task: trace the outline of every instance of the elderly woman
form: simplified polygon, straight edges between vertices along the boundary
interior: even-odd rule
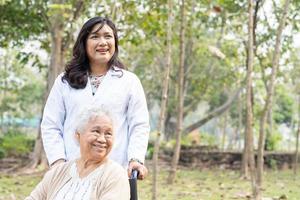
[[[108,159],[108,155],[112,148],[114,140],[113,122],[108,113],[99,108],[93,108],[85,109],[77,119],[78,119],[75,136],[78,142],[80,149],[80,155],[79,159],[56,165],[47,172],[43,179],[25,200],[30,200],[34,199],[39,200],[61,200],[66,199],[71,200],[86,200],[90,199],[113,200],[130,200],[130,191],[127,173],[123,167],[112,160]]]

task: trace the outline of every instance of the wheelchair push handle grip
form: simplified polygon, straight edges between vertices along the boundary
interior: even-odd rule
[[[138,171],[136,170],[132,170],[131,176],[130,179],[137,179],[138,177]]]

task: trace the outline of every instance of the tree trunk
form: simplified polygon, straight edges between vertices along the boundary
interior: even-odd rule
[[[1,98],[0,100],[2,101],[2,98],[6,97],[8,95],[6,94],[8,87],[7,89],[8,81],[7,82],[9,71],[8,66],[9,66],[8,62],[8,58],[7,54],[10,52],[7,52],[3,57],[3,62],[4,60],[3,64],[1,61],[1,64],[4,68],[4,72],[5,76],[4,77],[4,81],[3,81],[4,83],[3,88],[1,88],[2,97],[0,97]],[[3,134],[7,132],[7,129],[5,128],[4,121],[4,114],[6,109],[0,109],[1,115],[1,133]]]
[[[171,27],[172,21],[172,0],[168,0],[168,12],[167,33],[167,46],[166,59],[167,57],[165,71],[163,79],[163,87],[161,105],[160,113],[156,138],[154,147],[153,158],[153,174],[152,195],[152,200],[156,200],[158,195],[157,189],[157,185],[158,163],[158,158],[160,142],[161,133],[163,132],[164,128],[166,109],[167,101],[168,97],[168,93],[169,77],[171,65],[171,43],[172,31]]]
[[[166,115],[166,119],[164,124],[165,128],[165,132],[163,133],[166,133],[162,136],[164,136],[166,141],[169,141],[172,137],[176,131],[176,118],[173,116],[172,115],[173,113],[167,110],[169,109],[165,108],[167,109],[166,112],[167,112]],[[167,103],[168,105],[168,102]]]
[[[267,116],[268,113],[272,104],[273,96],[275,85],[275,81],[277,74],[279,62],[280,52],[282,33],[285,26],[285,24],[287,16],[288,8],[290,1],[291,0],[286,0],[284,6],[283,15],[281,18],[277,32],[275,48],[272,61],[272,67],[271,78],[269,82],[268,87],[267,95],[264,107],[260,121],[259,140],[258,148],[257,173],[257,186],[255,194],[256,195],[256,199],[261,199],[263,171],[264,157],[263,159],[264,151],[265,131],[265,127]]]
[[[64,26],[65,22],[63,17],[64,13],[62,12],[57,12],[54,16],[50,16],[48,20],[49,20],[48,28],[51,34],[51,53],[50,64],[48,67],[47,79],[46,90],[43,97],[43,109],[54,82],[57,76],[63,71],[65,62],[64,61],[64,51],[69,48],[70,41],[72,41],[73,29],[72,25],[76,19],[81,15],[79,14],[83,7],[84,2],[81,0],[77,0],[79,1],[74,2],[74,9],[73,16],[71,20],[71,28],[68,29],[70,33],[67,33],[67,39],[63,41]],[[34,152],[32,157],[31,168],[36,168],[39,164],[46,165],[47,161],[43,147],[40,128],[39,126],[38,135],[35,142]],[[63,0],[55,0],[51,3],[56,4],[63,4],[66,2]]]
[[[51,55],[50,64],[48,68],[47,81],[47,85],[43,100],[43,105],[45,105],[46,101],[51,89],[54,82],[59,73],[62,71],[63,65],[63,54],[62,50],[63,40],[63,27],[62,23],[58,23],[62,20],[58,18],[62,17],[60,16],[56,16],[52,18],[56,19],[51,23]],[[45,153],[43,147],[40,126],[39,128],[38,135],[35,144],[33,156],[33,159],[31,167],[34,168],[38,165],[43,164],[41,165],[46,165],[47,162],[46,159]]]
[[[169,113],[167,107],[166,109],[166,113],[164,125],[164,132],[165,134],[163,135],[165,140],[166,140],[168,141],[170,133],[169,135],[169,129],[170,129],[168,125],[171,123],[169,123],[171,118],[170,111]],[[168,102],[167,103],[168,105]]]
[[[224,115],[222,130],[222,150],[224,153],[225,149],[226,138],[226,134],[227,122],[228,115],[227,111]]]
[[[253,14],[253,0],[249,0],[248,3],[249,7],[248,8],[249,17],[248,26],[248,34],[247,67],[247,77],[246,100],[246,119],[245,140],[243,160],[242,171],[246,177],[247,178],[249,178],[248,165],[248,163],[250,167],[251,183],[253,191],[254,191],[256,179],[255,178],[255,172],[254,174],[255,168],[254,162],[253,143],[253,124],[252,91],[252,83],[253,61],[254,54],[253,39],[253,25],[254,21]]]
[[[269,129],[270,137],[273,133],[273,112],[272,105],[271,105],[268,115],[269,121],[268,119],[269,123]]]
[[[298,163],[298,159],[299,143],[300,127],[300,95],[299,93],[298,100],[298,127],[296,137],[296,147],[295,156],[294,171],[294,175],[298,174],[297,173]]]
[[[294,173],[295,177],[293,178],[296,178],[297,171],[298,165],[298,159],[299,143],[300,127],[300,95],[299,93],[298,100],[298,125],[296,137],[296,148],[295,152],[294,167]]]
[[[185,53],[184,55],[185,49],[185,1],[181,0],[181,17],[180,38],[180,55],[178,75],[179,79],[178,80],[178,113],[177,118],[176,139],[176,143],[173,156],[172,159],[171,169],[167,180],[169,184],[173,184],[176,175],[176,171],[180,153],[181,141],[182,128],[183,120],[183,115],[184,95],[183,97],[184,91],[183,92],[184,82],[184,61]]]
[[[273,129],[273,115],[272,106],[271,104],[270,109],[267,115],[267,119],[268,127],[266,131],[266,134],[264,144],[264,150],[275,150],[273,149],[268,149],[268,145],[272,135]]]
[[[241,143],[242,133],[241,135],[242,131],[242,114],[243,110],[242,105],[242,97],[240,94],[238,101],[238,129],[236,138],[238,149],[239,151],[241,148]]]

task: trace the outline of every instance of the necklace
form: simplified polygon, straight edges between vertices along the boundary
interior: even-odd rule
[[[95,95],[95,93],[98,88],[103,80],[105,76],[105,74],[101,74],[103,75],[89,75],[90,79],[90,81],[92,89],[92,94]]]

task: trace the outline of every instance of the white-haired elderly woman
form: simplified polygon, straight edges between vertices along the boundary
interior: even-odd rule
[[[113,200],[130,200],[130,188],[127,173],[123,167],[115,162],[109,159],[108,155],[112,148],[114,140],[113,122],[109,114],[101,108],[89,108],[84,110],[78,118],[75,136],[77,138],[81,154],[79,159],[59,164],[50,169],[45,175],[43,179],[25,200],[61,200],[65,199],[72,200],[86,200],[90,199]]]

